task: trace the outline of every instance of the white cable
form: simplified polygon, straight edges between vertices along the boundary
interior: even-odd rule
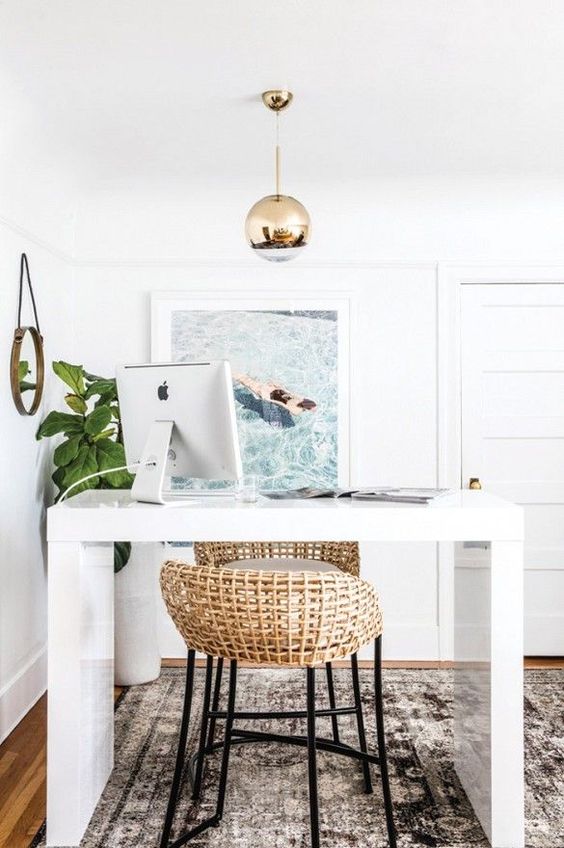
[[[74,483],[66,489],[59,500],[59,504],[66,498],[70,491],[79,485],[90,479],[110,473],[124,470],[128,470],[142,466],[157,465],[153,462],[138,462],[114,468],[110,468],[87,475]]]

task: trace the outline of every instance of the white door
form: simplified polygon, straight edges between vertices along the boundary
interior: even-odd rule
[[[483,488],[525,506],[525,654],[530,655],[564,655],[564,284],[490,284],[462,286],[461,391],[462,484],[467,487],[469,478],[478,476]]]

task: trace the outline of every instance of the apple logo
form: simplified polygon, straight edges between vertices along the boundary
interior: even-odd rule
[[[165,380],[162,385],[159,386],[157,391],[159,400],[168,400],[168,390],[167,381]]]

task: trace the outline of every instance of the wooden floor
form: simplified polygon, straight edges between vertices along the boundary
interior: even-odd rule
[[[46,727],[46,696],[43,696],[0,747],[0,848],[27,848],[45,819]],[[526,658],[525,668],[564,668],[564,658]],[[444,663],[433,663],[407,662],[403,663],[385,663],[386,667],[417,668],[449,667]],[[183,661],[165,660],[163,666],[183,666]],[[116,687],[116,697],[122,691]]]

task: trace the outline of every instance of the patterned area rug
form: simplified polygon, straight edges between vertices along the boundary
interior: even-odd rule
[[[486,848],[488,843],[452,768],[452,674],[448,671],[385,670],[384,679],[388,748],[399,847],[430,846],[437,848]],[[166,668],[157,682],[127,690],[116,712],[116,766],[80,848],[151,848],[158,845],[172,775],[184,684],[184,670]],[[233,747],[224,819],[219,829],[211,829],[189,843],[197,848],[309,848],[309,832],[306,753],[302,748],[269,744],[254,744]],[[560,848],[564,843],[564,671],[526,671],[526,841],[528,848]],[[378,773],[374,770],[374,795],[364,795],[359,763],[321,751],[318,755],[321,840],[326,848],[385,848],[387,841]],[[237,709],[304,709],[306,676],[298,670],[240,670],[238,677]],[[201,804],[195,806],[186,790],[178,806],[175,835],[211,814],[215,805],[219,758],[216,753],[206,769]],[[360,671],[370,745],[374,748],[372,673]],[[204,676],[203,668],[197,670],[190,748],[195,748]],[[334,671],[339,704],[351,703],[350,671],[342,668]],[[340,717],[343,741],[356,744],[354,718]],[[306,732],[301,721],[276,722],[276,726],[299,733]],[[330,736],[329,719],[319,719],[320,735]],[[323,674],[319,673],[318,704],[325,695]],[[45,845],[42,832],[33,843],[37,846]]]

